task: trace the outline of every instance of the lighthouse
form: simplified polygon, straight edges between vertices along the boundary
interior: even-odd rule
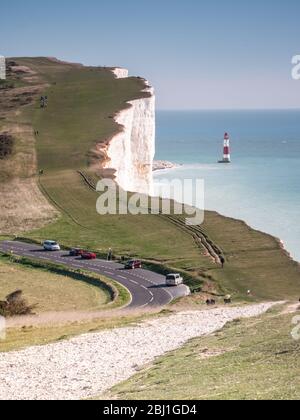
[[[231,163],[230,148],[230,138],[228,133],[225,133],[224,137],[223,150],[223,160],[220,160],[219,163]]]

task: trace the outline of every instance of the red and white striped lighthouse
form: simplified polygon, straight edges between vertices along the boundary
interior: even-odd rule
[[[230,138],[228,133],[225,133],[224,137],[223,152],[223,160],[219,161],[219,163],[231,163],[230,146]]]

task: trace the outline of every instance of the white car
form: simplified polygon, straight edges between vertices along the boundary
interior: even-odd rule
[[[44,242],[43,245],[44,250],[49,251],[60,251],[60,246],[57,242],[53,241],[50,241],[48,240]]]
[[[166,285],[171,287],[175,287],[183,284],[184,281],[180,274],[170,274],[166,276]]]

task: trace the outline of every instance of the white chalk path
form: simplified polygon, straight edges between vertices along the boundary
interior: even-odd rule
[[[180,313],[164,318],[147,321],[137,326],[107,330],[97,333],[84,335],[68,340],[57,343],[28,348],[21,351],[6,353],[0,353],[0,399],[28,399],[51,400],[80,399],[100,395],[118,383],[134,375],[137,369],[152,361],[157,357],[180,347],[190,339],[211,333],[222,328],[229,321],[239,318],[257,316],[267,311],[275,303],[265,303],[250,306],[219,308],[201,311]]]

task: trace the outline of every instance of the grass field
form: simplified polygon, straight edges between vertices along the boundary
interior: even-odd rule
[[[226,257],[226,263],[224,271],[207,256],[204,248],[195,242],[192,233],[160,216],[101,216],[96,213],[97,194],[88,187],[77,171],[81,170],[90,174],[90,152],[97,143],[108,139],[119,129],[112,117],[115,113],[125,106],[126,101],[143,96],[144,80],[137,78],[115,79],[108,69],[84,67],[60,63],[43,58],[33,59],[24,58],[15,60],[21,65],[29,67],[34,70],[43,88],[43,94],[47,94],[49,103],[48,109],[40,109],[38,97],[33,105],[24,108],[18,118],[30,123],[33,131],[39,131],[34,141],[37,152],[38,168],[45,170],[39,181],[40,189],[61,215],[57,221],[39,229],[32,229],[26,236],[35,240],[55,239],[68,246],[79,246],[105,253],[110,246],[117,255],[135,256],[148,260],[154,260],[175,270],[181,269],[199,279],[199,285],[205,284],[204,289],[210,291],[230,292],[237,299],[245,299],[247,290],[251,289],[254,299],[294,299],[300,297],[300,268],[284,253],[275,239],[249,228],[243,223],[222,217],[212,212],[206,212],[205,224],[199,228],[214,242]],[[13,233],[17,235],[20,231],[16,229]]]
[[[0,285],[0,300],[4,300],[7,295],[19,289],[23,291],[24,297],[30,305],[37,305],[34,312],[38,313],[52,311],[85,310],[95,310],[105,307],[103,306],[111,301],[110,296],[107,290],[101,285],[100,280],[98,287],[83,281],[77,280],[69,275],[55,274],[45,269],[35,269],[11,262],[6,258],[0,256],[0,274],[1,278]]]
[[[300,342],[292,340],[291,333],[293,328],[292,319],[296,314],[281,315],[273,311],[259,318],[248,320],[239,320],[229,324],[221,331],[213,335],[192,341],[183,348],[159,359],[151,366],[136,375],[127,382],[116,386],[107,397],[113,399],[138,400],[158,400],[162,399],[173,400],[273,400],[293,399],[298,400],[300,396],[300,385],[299,378],[300,362],[299,358]]]

